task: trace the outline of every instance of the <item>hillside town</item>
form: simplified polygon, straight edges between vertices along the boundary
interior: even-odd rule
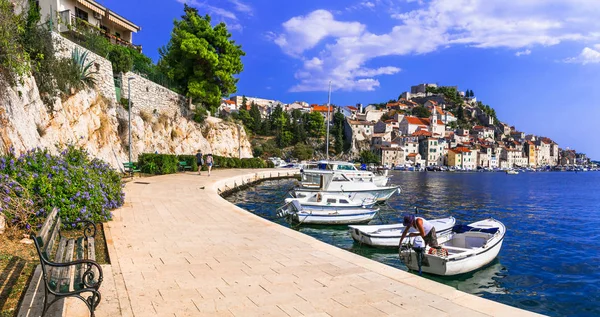
[[[431,83],[412,86],[410,90],[401,94],[398,99],[382,104],[347,106],[331,106],[328,117],[328,106],[298,101],[287,104],[274,100],[242,96],[235,96],[223,101],[219,109],[219,115],[224,116],[236,112],[245,104],[248,111],[253,104],[257,106],[263,118],[267,118],[278,105],[288,113],[298,110],[304,113],[319,112],[331,125],[334,112],[340,112],[345,116],[344,129],[344,139],[347,146],[347,152],[355,156],[364,151],[370,151],[379,157],[381,165],[387,167],[415,167],[433,169],[443,167],[460,170],[528,168],[548,168],[589,165],[590,161],[585,154],[579,153],[572,149],[561,149],[555,141],[547,137],[527,133],[496,119],[494,110],[477,100],[472,90],[461,91],[455,86],[440,86]]]

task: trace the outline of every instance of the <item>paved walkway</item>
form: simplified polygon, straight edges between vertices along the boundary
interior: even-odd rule
[[[266,174],[273,176],[282,171],[223,170],[214,172],[211,177],[189,173],[137,179],[126,186],[126,204],[114,213],[114,221],[105,225],[111,262],[112,279],[100,289],[109,299],[100,303],[96,316],[193,316],[406,316],[411,315],[430,316],[525,316],[531,313],[461,292],[453,288],[385,265],[321,242],[313,238],[263,219],[233,205],[218,196],[217,192]],[[80,303],[68,301],[65,316],[86,315]]]

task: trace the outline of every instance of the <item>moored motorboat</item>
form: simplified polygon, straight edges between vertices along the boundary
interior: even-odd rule
[[[398,224],[376,225],[357,225],[349,226],[349,232],[354,240],[360,243],[375,247],[393,247],[398,248],[400,239],[403,231],[405,229],[404,224]],[[456,222],[454,217],[449,217],[445,218],[427,220],[432,223],[438,236],[443,235],[451,231]],[[416,229],[411,228],[409,232],[416,232]]]
[[[458,225],[453,228],[452,232],[438,237],[438,242],[441,248],[440,250],[427,246],[423,251],[420,269],[424,272],[432,274],[447,276],[460,274],[470,272],[480,268],[488,264],[497,256],[500,251],[506,231],[506,227],[499,221],[491,218],[466,225]],[[419,270],[419,261],[418,259],[419,251],[412,248],[404,247],[400,249],[400,259],[410,270]]]
[[[305,224],[341,225],[367,223],[373,219],[379,210],[378,208],[365,208],[361,207],[351,208],[339,208],[333,207],[325,208],[309,206],[305,206],[297,200],[295,199],[286,204],[287,208],[282,208],[278,213],[279,216],[284,216],[294,223]]]
[[[515,170],[507,170],[506,173],[508,175],[518,175],[519,173],[519,171]]]
[[[349,198],[347,195],[343,195],[326,192],[317,192],[308,196],[300,198],[286,198],[285,200],[286,204],[294,200],[299,201],[303,206],[307,207],[309,206],[314,209],[329,209],[333,207],[340,209],[370,208],[378,202],[374,199],[366,199],[358,200]]]
[[[326,192],[336,194],[344,195],[354,200],[374,199],[378,201],[386,201],[395,193],[400,191],[399,186],[377,186],[374,182],[352,180],[342,172],[330,172],[328,171],[315,173],[311,172],[306,172],[302,173],[302,180],[299,186],[293,192],[294,198],[302,198],[311,197],[318,192]]]

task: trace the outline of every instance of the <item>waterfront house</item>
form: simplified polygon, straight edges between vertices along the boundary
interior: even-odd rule
[[[135,48],[141,51],[141,46],[133,45],[133,33],[137,33],[142,29],[139,26],[101,4],[93,0],[38,0],[41,17],[51,17],[53,23],[58,26],[58,31],[62,33],[82,34],[82,31],[95,31],[107,37],[112,43]]]
[[[381,164],[384,166],[390,167],[398,165],[405,165],[405,153],[403,148],[398,146],[390,147],[384,146],[380,148]]]
[[[524,145],[524,154],[527,159],[527,165],[530,167],[536,167],[537,165],[537,161],[536,148],[535,144],[531,141],[527,141]]]
[[[354,120],[350,118],[346,118],[344,122],[344,132],[347,140],[350,140],[351,150],[356,151],[370,149],[372,134],[373,136],[375,123],[366,121]]]
[[[425,166],[440,166],[444,164],[444,150],[445,142],[440,141],[440,139],[432,137],[427,137],[420,140],[419,144],[419,148],[421,156],[425,161]]]
[[[442,121],[437,119],[437,114],[434,110],[429,118],[420,118],[412,116],[405,116],[399,124],[399,129],[403,135],[412,135],[415,131],[424,129],[432,133],[432,136],[443,137],[445,132],[445,125]]]

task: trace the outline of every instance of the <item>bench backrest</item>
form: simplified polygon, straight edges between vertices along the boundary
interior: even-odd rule
[[[34,239],[35,244],[40,257],[47,261],[51,261],[50,257],[51,257],[56,246],[60,236],[59,232],[61,225],[61,220],[58,214],[57,208],[53,208],[40,229]]]

